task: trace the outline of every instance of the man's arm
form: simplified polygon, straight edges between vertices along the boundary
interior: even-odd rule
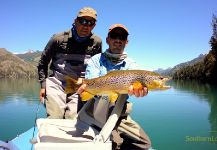
[[[89,79],[94,78],[96,78],[100,76],[100,60],[95,58],[98,58],[95,56],[96,57],[92,57],[88,63],[86,70],[85,78]],[[142,97],[148,94],[148,90],[147,87],[136,88],[131,85],[128,90],[128,94],[131,95],[135,95],[137,97]],[[139,66],[132,60],[130,61],[132,61],[127,69],[128,70],[132,70],[139,69]],[[77,93],[79,94],[82,93],[85,89],[86,85],[84,84],[78,89]]]
[[[88,79],[96,78],[100,76],[100,61],[98,57],[97,56],[99,55],[94,55],[96,56],[91,57],[87,64],[86,70],[85,73],[85,78]]]
[[[41,85],[41,89],[39,95],[40,95],[40,99],[42,102],[42,100],[45,95],[45,91],[46,79],[48,75],[48,65],[52,57],[54,49],[54,41],[53,36],[49,41],[44,50],[39,61],[38,68],[38,73],[39,81]]]
[[[97,54],[99,55],[96,55],[90,58],[90,60],[88,61],[85,73],[85,78],[88,79],[96,78],[100,76],[100,60],[98,56],[101,54]],[[85,90],[86,84],[82,84],[79,88],[76,93],[80,94]]]
[[[132,85],[129,87],[128,94],[131,95],[135,95],[137,97],[143,97],[147,95],[148,94],[148,90],[147,87],[143,87],[137,88]],[[132,59],[128,58],[129,66],[128,64],[127,70],[141,70],[140,66]]]
[[[128,58],[129,64],[127,68],[127,70],[141,70],[141,67],[132,59]]]

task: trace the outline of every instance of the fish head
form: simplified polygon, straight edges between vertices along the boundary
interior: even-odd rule
[[[165,90],[170,88],[171,87],[164,84],[169,80],[170,80],[170,78],[161,76],[157,74],[150,74],[152,75],[148,75],[145,79],[144,77],[145,81],[144,80],[146,87],[150,90],[158,90],[156,89],[161,90]]]
[[[159,77],[159,80],[153,80],[154,83],[158,89],[165,90],[170,88],[170,86],[164,84],[169,80],[171,80],[169,78],[165,77]]]

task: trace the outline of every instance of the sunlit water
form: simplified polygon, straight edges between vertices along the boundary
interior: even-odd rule
[[[10,140],[14,138],[18,135],[24,132],[28,129],[34,126],[35,118],[36,118],[36,114],[39,102],[39,85],[36,80],[23,80],[19,79],[21,80],[0,80],[0,140],[4,140],[5,141]],[[38,117],[44,117],[45,115],[45,110],[42,105],[40,107]]]
[[[196,82],[172,82],[168,83],[173,87],[171,89],[164,91],[149,91],[149,94],[143,98],[130,97],[130,101],[134,103],[133,108],[132,116],[144,129],[149,136],[155,149],[160,150],[181,150],[185,149],[192,150],[217,150],[217,87],[206,84],[200,84]],[[22,133],[34,125],[37,108],[39,102],[38,98],[39,86],[36,80],[0,80],[0,139],[5,141],[10,140]],[[39,117],[45,117],[45,110],[41,104],[39,113]]]

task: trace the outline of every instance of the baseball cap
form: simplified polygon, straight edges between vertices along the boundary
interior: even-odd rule
[[[124,25],[120,24],[113,24],[115,25],[111,25],[108,32],[109,33],[114,30],[114,29],[119,28],[123,29],[126,33],[128,35],[129,34],[128,30]]]
[[[97,19],[97,14],[96,10],[92,9],[94,8],[89,7],[85,7],[81,9],[80,10],[77,16],[78,17],[88,16],[94,18],[96,21]]]

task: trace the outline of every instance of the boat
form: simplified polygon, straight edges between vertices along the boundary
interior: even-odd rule
[[[36,136],[38,132],[38,130],[39,129],[35,128],[35,132],[33,127],[31,128],[25,132],[19,135],[13,139],[7,142],[1,141],[0,142],[0,150],[29,150],[33,149],[33,146],[35,146],[31,143],[32,139],[36,139]],[[34,132],[35,135],[34,138],[33,136],[32,138]]]
[[[10,141],[6,142],[0,141],[0,150],[52,150],[57,150],[61,149],[68,150],[75,149],[84,150],[88,149],[101,150],[112,150],[112,143],[110,137],[111,133],[117,122],[120,116],[127,98],[127,95],[120,95],[112,111],[108,117],[108,115],[110,104],[109,100],[104,98],[100,99],[96,99],[88,101],[82,108],[75,119],[56,119],[38,118],[36,122],[37,127],[33,127],[27,131],[20,135]],[[89,109],[94,107],[93,112],[90,114]]]

